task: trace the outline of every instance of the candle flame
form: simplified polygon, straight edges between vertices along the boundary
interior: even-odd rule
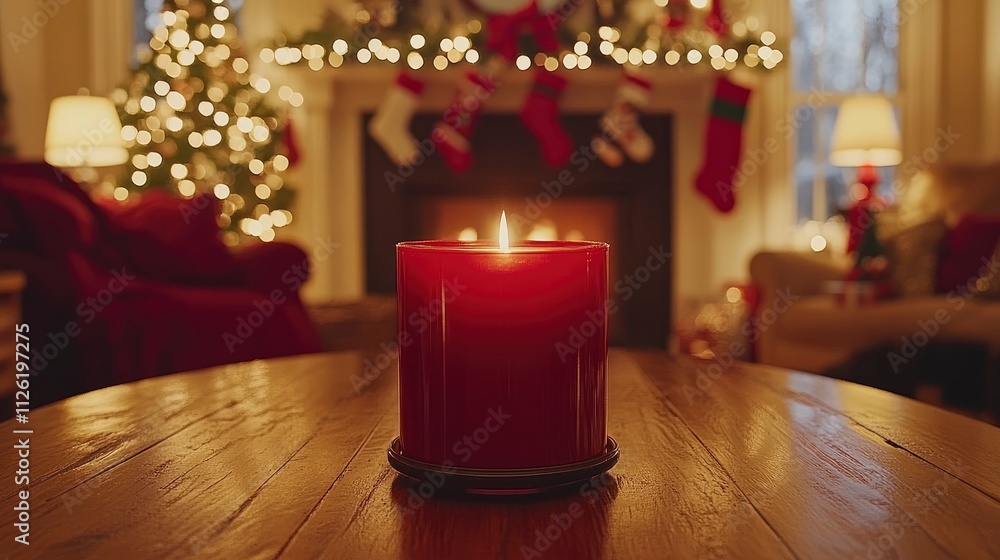
[[[504,210],[502,212],[499,227],[499,233],[498,238],[500,251],[509,252],[509,240],[507,223]]]

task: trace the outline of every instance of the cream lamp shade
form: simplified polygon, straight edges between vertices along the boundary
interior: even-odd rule
[[[831,164],[841,167],[882,166],[893,166],[901,163],[902,158],[900,134],[892,106],[887,99],[875,96],[859,96],[846,99],[840,106],[833,133],[832,147],[829,159]]]
[[[57,167],[96,167],[118,165],[128,161],[128,155],[121,133],[121,124],[114,106],[110,100],[102,97],[78,95],[59,97],[53,100],[50,107],[46,132],[44,158],[47,163]]]

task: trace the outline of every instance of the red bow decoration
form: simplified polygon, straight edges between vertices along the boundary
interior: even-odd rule
[[[684,28],[687,24],[687,18],[690,6],[686,3],[679,3],[675,2],[669,4],[665,16],[666,16],[663,22],[663,26],[672,31]]]
[[[722,36],[727,33],[728,25],[722,5],[723,0],[713,0],[711,10],[706,19],[706,25],[711,32],[717,36]]]
[[[530,4],[520,11],[510,14],[496,14],[489,17],[487,24],[487,33],[486,48],[499,54],[507,60],[514,60],[518,53],[517,44],[521,34],[526,31],[532,35],[540,50],[552,52],[558,50],[558,41],[556,35],[556,27],[557,19],[548,17],[539,10],[537,1],[533,0]]]

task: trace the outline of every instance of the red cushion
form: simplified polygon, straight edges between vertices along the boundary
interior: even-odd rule
[[[136,322],[135,328],[143,331],[144,336],[131,347],[134,363],[126,381],[166,372],[198,369],[228,363],[319,351],[320,347],[315,331],[300,304],[287,301],[274,302],[269,296],[254,291],[236,288],[225,289],[189,286],[178,286],[140,280],[129,284],[129,299]],[[266,318],[257,324],[255,318]]]
[[[16,204],[14,203],[13,199],[6,196],[0,200],[0,241],[6,248],[10,248],[13,243],[16,248],[23,249],[34,245],[30,243],[25,243],[27,235],[19,217]]]
[[[989,260],[1000,239],[1000,216],[982,216],[970,215],[962,218],[960,222],[944,236],[939,248],[936,287],[936,293],[946,293],[957,289],[962,290],[970,282],[979,277],[980,269],[984,266],[983,259]]]
[[[222,241],[216,219],[219,213],[220,201],[209,193],[188,200],[159,191],[144,193],[137,203],[122,205],[111,201],[105,205],[112,222],[120,232],[120,246],[128,261],[140,276],[161,281],[197,285],[220,285],[231,284],[240,280],[236,260]]]
[[[46,181],[34,178],[9,176],[0,179],[0,189],[33,237],[35,246],[49,256],[64,255],[73,250],[84,250],[92,246],[96,237],[96,222],[92,211],[76,197],[65,191],[52,186]]]

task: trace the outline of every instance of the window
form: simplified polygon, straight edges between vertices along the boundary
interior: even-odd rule
[[[138,53],[149,49],[149,42],[156,27],[160,22],[160,14],[163,9],[164,0],[132,0],[133,6],[133,46],[132,63],[136,64]],[[246,0],[229,0],[226,4],[234,14],[233,23],[239,27],[239,11]]]
[[[848,189],[857,171],[833,166],[828,163],[829,148],[839,101],[858,93],[870,93],[886,96],[897,108],[897,122],[900,122],[898,109],[899,81],[899,17],[898,0],[790,0],[794,29],[791,46],[792,62],[793,104],[799,126],[795,145],[793,177],[796,197],[796,221],[825,220],[850,204]],[[890,186],[894,178],[893,168],[880,168],[882,188],[878,194],[891,200]]]

